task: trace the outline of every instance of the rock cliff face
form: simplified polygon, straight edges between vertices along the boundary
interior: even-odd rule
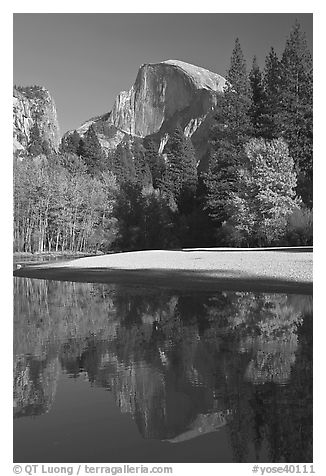
[[[207,137],[210,115],[217,103],[218,97],[223,91],[225,80],[222,76],[200,67],[176,60],[169,60],[156,64],[145,64],[140,67],[134,84],[128,92],[124,91],[119,94],[110,113],[93,119],[84,123],[78,131],[83,136],[90,124],[93,124],[103,147],[107,149],[113,149],[126,136],[141,137],[152,136],[160,145],[160,151],[162,151],[169,135],[178,123],[183,129],[186,136],[191,138],[199,160],[205,151],[204,143]]]
[[[15,87],[13,91],[13,145],[14,151],[20,150],[25,151],[29,143],[32,128],[37,125],[41,139],[46,141],[51,149],[57,150],[60,142],[59,126],[57,118],[57,114],[55,104],[49,93],[45,88],[37,86],[31,87]]]
[[[222,91],[225,81],[221,76],[204,69],[178,61],[170,60],[162,63],[143,65],[139,71],[135,83],[128,92],[121,92],[117,98],[112,111],[111,121],[117,128],[129,134],[144,137],[159,132],[165,124],[174,118],[180,120],[181,124],[190,136],[216,103],[216,93]]]

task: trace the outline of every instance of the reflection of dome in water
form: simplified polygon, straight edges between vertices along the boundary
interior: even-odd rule
[[[208,414],[199,414],[196,418],[191,424],[185,432],[171,439],[165,440],[171,443],[177,443],[186,441],[193,438],[198,437],[211,432],[217,431],[221,428],[227,424],[227,417],[230,413],[228,411],[224,412],[219,412]]]
[[[226,423],[224,412],[214,412],[217,403],[214,397],[212,389],[203,385],[197,386],[188,380],[186,371],[182,375],[178,375],[174,368],[170,368],[162,363],[160,369],[155,366],[144,361],[125,365],[117,360],[113,354],[110,359],[108,353],[105,358],[105,363],[108,373],[109,385],[113,392],[118,406],[123,413],[131,413],[143,438],[150,439],[170,440],[175,442],[193,438],[209,432],[215,431]]]

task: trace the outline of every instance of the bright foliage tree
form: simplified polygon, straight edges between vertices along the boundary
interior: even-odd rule
[[[250,243],[256,245],[269,245],[278,241],[285,233],[288,218],[297,205],[295,198],[296,177],[293,160],[290,156],[287,145],[282,139],[267,141],[263,139],[252,139],[245,147],[247,162],[246,166],[238,170],[238,181],[239,187],[237,192],[233,193],[228,207],[230,216],[228,224],[232,226],[237,233],[237,241],[245,243]]]

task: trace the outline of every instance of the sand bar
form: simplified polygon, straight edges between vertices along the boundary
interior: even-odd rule
[[[218,289],[261,290],[275,292],[294,292],[312,294],[313,269],[312,264],[312,247],[293,248],[244,249],[234,248],[202,248],[178,250],[154,250],[129,252],[87,257],[71,260],[52,262],[23,267],[14,271],[14,275],[46,279],[95,282],[111,282],[188,288]]]

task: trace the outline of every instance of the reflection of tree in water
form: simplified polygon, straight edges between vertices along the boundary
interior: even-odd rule
[[[247,461],[249,447],[255,447],[257,460],[263,444],[268,446],[271,461],[307,461],[311,458],[312,424],[312,354],[311,329],[312,313],[310,297],[275,294],[224,292],[212,294],[174,293],[152,289],[123,288],[97,284],[52,282],[15,278],[17,297],[15,319],[15,349],[17,354],[15,372],[16,416],[34,414],[33,404],[38,405],[39,414],[53,402],[57,372],[54,367],[56,357],[64,370],[74,377],[85,371],[91,384],[111,389],[121,410],[132,414],[143,437],[180,442],[217,429],[224,425],[228,427],[235,461]],[[26,354],[34,354],[26,360]]]
[[[239,349],[243,352],[253,352],[253,356],[246,370],[246,378],[256,384],[270,381],[281,384],[285,383],[290,379],[291,368],[295,361],[295,355],[298,345],[297,327],[302,323],[302,312],[306,309],[303,301],[301,308],[296,308],[293,297],[285,295],[260,295],[244,295],[235,317],[234,324],[240,331],[240,340]]]
[[[59,368],[57,358],[41,360],[26,356],[18,357],[14,362],[14,417],[37,415],[45,413],[49,411],[54,401],[56,390],[56,385]]]
[[[313,439],[312,430],[313,401],[312,360],[312,317],[310,312],[306,310],[297,332],[298,340],[298,346],[295,363],[292,368],[290,378],[286,385],[274,385],[270,383],[256,387],[256,399],[253,404],[257,421],[257,435],[264,435],[269,443],[269,460],[276,462],[282,461],[291,462],[307,462],[312,461],[312,443]]]

